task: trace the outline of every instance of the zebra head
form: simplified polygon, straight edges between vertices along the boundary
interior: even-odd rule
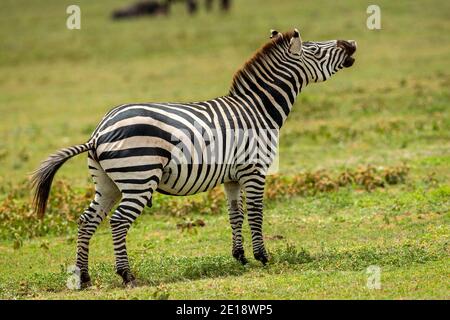
[[[316,42],[310,41],[302,41],[299,31],[296,29],[290,33],[280,33],[275,30],[271,30],[271,34],[270,38],[285,37],[287,36],[291,39],[284,39],[287,43],[286,48],[291,57],[296,58],[307,77],[307,82],[320,82],[325,81],[342,68],[347,68],[352,66],[355,60],[354,55],[357,45],[355,40],[333,40]]]

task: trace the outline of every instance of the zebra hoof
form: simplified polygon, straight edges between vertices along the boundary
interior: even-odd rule
[[[80,285],[80,289],[83,290],[91,287],[92,285],[91,281],[86,281],[88,282],[81,282]]]
[[[132,288],[136,288],[137,286],[136,280],[132,280],[128,282],[124,282],[124,286],[127,288],[132,289]]]
[[[237,250],[233,250],[232,254],[234,258],[238,261],[243,265],[245,265],[249,262],[248,261],[245,256],[244,251],[243,249],[235,249]]]
[[[268,257],[266,253],[264,252],[257,252],[259,253],[255,253],[254,256],[256,260],[260,261],[263,265],[264,266],[266,265],[268,261]]]
[[[238,257],[235,257],[235,259],[243,265],[246,265],[248,262],[247,258],[243,255],[242,255]]]
[[[136,283],[134,275],[128,270],[127,269],[125,270],[118,270],[117,273],[118,274],[122,277],[123,281],[123,285],[128,288],[132,288],[136,287]]]
[[[82,272],[80,275],[80,289],[84,289],[88,288],[92,286],[91,279],[88,273],[86,272]]]

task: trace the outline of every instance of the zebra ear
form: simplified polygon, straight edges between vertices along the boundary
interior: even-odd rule
[[[302,41],[298,29],[294,29],[294,32],[292,37],[290,41],[290,45],[289,49],[291,53],[298,54],[300,54],[302,49]]]
[[[271,39],[277,36],[277,35],[281,35],[277,30],[271,29],[270,32],[271,33],[270,37]]]

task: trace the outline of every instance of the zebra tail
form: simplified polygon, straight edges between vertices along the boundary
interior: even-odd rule
[[[44,161],[40,164],[39,168],[32,173],[31,178],[31,184],[34,189],[33,206],[39,218],[43,218],[44,216],[51,187],[52,182],[55,175],[59,168],[70,158],[77,155],[92,149],[92,142],[86,142],[88,143],[73,146],[62,149],[51,155]]]

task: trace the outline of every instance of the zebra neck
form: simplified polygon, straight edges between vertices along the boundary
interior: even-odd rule
[[[298,57],[294,57],[281,46],[272,49],[264,54],[258,55],[250,60],[243,68],[236,73],[230,91],[230,96],[238,96],[243,98],[271,122],[273,127],[280,128],[286,120],[295,102],[297,96],[303,87],[307,85],[307,72],[302,68],[301,61]]]
[[[279,70],[271,74],[261,70],[252,74],[243,74],[235,80],[234,84],[230,91],[230,96],[234,96],[242,100],[269,121],[271,127],[280,128],[285,122],[296,100],[297,96],[300,92],[304,82],[301,77],[300,69],[288,71]]]

